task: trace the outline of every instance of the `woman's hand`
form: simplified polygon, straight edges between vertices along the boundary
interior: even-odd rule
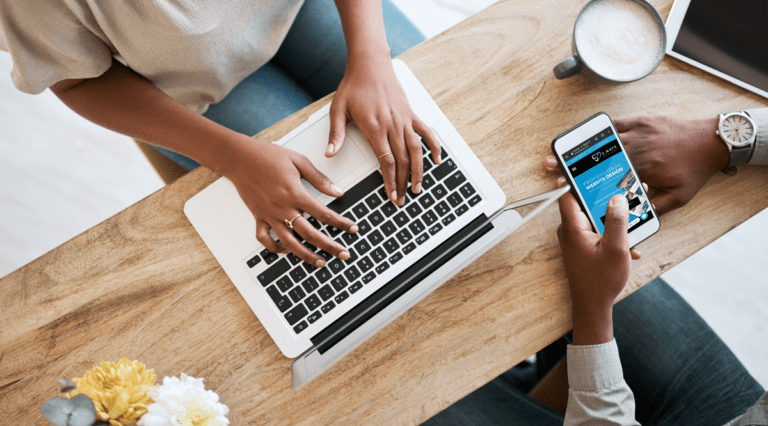
[[[389,55],[367,52],[358,56],[351,53],[348,59],[346,72],[333,100],[330,111],[331,128],[329,142],[326,153],[328,157],[336,155],[344,144],[347,122],[353,122],[358,126],[379,160],[385,187],[391,201],[400,206],[404,205],[404,199],[410,173],[411,189],[414,193],[420,193],[423,173],[423,164],[421,136],[430,148],[434,163],[439,165],[441,148],[428,126],[419,119],[411,109],[405,94],[396,77]]]
[[[305,156],[278,145],[254,140],[245,136],[234,145],[223,174],[233,182],[243,200],[256,218],[256,238],[271,252],[282,252],[287,249],[306,262],[318,267],[325,267],[325,259],[307,248],[293,233],[285,222],[303,213],[307,213],[319,221],[350,233],[356,233],[358,228],[352,221],[331,210],[310,194],[301,182],[302,178],[326,195],[338,197],[344,193],[333,185],[329,178],[315,168]],[[346,248],[312,226],[306,218],[300,216],[292,222],[294,232],[307,242],[343,260],[348,260],[350,255]],[[270,227],[279,239],[279,244],[269,236]]]

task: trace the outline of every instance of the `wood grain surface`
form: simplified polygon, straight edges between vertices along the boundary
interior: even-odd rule
[[[183,214],[183,203],[218,177],[202,167],[0,280],[0,418],[8,425],[45,425],[38,406],[57,393],[57,377],[76,378],[103,360],[139,359],[161,377],[183,373],[202,378],[230,408],[231,424],[296,424],[300,425],[419,424],[570,330],[570,302],[555,232],[560,219],[556,208],[549,208],[310,384],[293,393],[290,386],[290,359],[284,358]],[[660,114],[688,117],[712,117],[723,111],[766,106],[766,100],[674,59],[666,58],[656,72],[639,82],[617,86],[601,86],[581,76],[558,82],[550,69],[569,54],[573,21],[583,2],[512,0],[500,2],[402,56],[512,201],[552,189],[555,182],[542,172],[541,164],[555,136],[599,110],[615,118]],[[625,296],[768,206],[768,169],[743,167],[735,177],[717,174],[689,205],[662,218],[661,232],[639,246],[644,258],[635,262]],[[265,140],[276,140],[332,98],[328,97],[256,136]],[[673,0],[651,1],[665,17]]]

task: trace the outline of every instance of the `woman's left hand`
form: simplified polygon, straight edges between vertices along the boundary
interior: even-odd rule
[[[439,164],[441,149],[437,140],[428,126],[418,118],[411,109],[405,94],[396,77],[389,55],[368,55],[357,58],[350,55],[347,62],[347,69],[333,100],[330,110],[331,127],[328,147],[326,153],[326,157],[332,157],[340,151],[344,143],[347,123],[352,122],[357,125],[379,159],[385,187],[391,201],[399,206],[403,205],[410,175],[412,193],[420,193],[423,174],[423,164],[421,136],[429,147],[435,164]]]

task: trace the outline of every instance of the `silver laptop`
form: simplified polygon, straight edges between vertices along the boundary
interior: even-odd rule
[[[315,268],[294,256],[270,253],[255,239],[255,220],[228,179],[221,178],[190,199],[185,206],[186,215],[283,354],[290,359],[305,354],[293,363],[294,388],[306,383],[391,321],[564,193],[567,187],[526,202],[546,201],[524,218],[509,208],[491,218],[505,206],[505,194],[403,61],[394,60],[394,69],[414,112],[431,127],[442,147],[442,163],[435,165],[425,145],[423,191],[415,196],[409,191],[404,207],[396,207],[386,196],[377,158],[355,125],[348,126],[346,140],[340,153],[332,158],[324,157],[330,126],[328,104],[276,143],[304,154],[346,194],[335,200],[304,184],[320,201],[356,222],[360,230],[357,234],[348,234],[308,218],[313,225],[348,248],[351,258],[345,262],[331,257],[324,268]],[[306,243],[311,250],[320,250]]]

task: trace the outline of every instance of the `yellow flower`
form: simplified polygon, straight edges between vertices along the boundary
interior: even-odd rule
[[[136,361],[132,362],[124,358],[116,364],[104,360],[100,367],[96,367],[85,373],[84,377],[73,379],[77,389],[70,393],[70,397],[80,393],[87,395],[93,402],[96,408],[96,417],[101,420],[109,422],[111,426],[134,425],[142,415],[147,412],[147,405],[153,402],[146,392],[155,384],[156,378],[154,370],[146,370],[143,363]]]

